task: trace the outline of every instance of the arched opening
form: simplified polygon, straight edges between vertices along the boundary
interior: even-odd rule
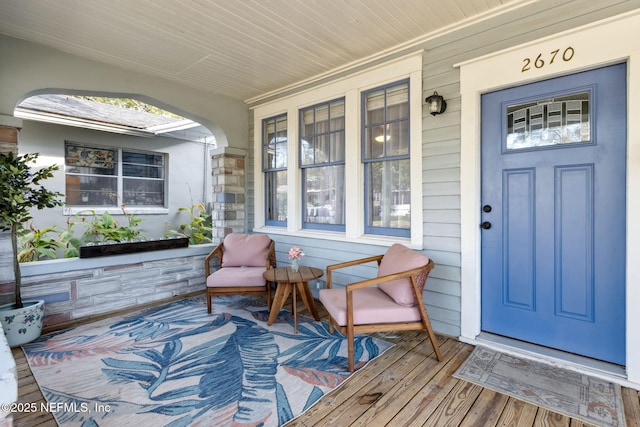
[[[76,235],[85,233],[88,226],[99,227],[103,215],[111,216],[123,225],[139,224],[139,239],[157,239],[190,226],[194,215],[210,216],[213,199],[211,179],[211,151],[217,148],[217,140],[212,131],[184,113],[167,106],[151,103],[149,98],[98,93],[54,91],[36,91],[21,99],[13,114],[24,121],[20,132],[19,153],[39,152],[43,164],[54,163],[60,165],[60,170],[47,186],[64,194],[64,207],[59,210],[33,213],[34,229],[53,227],[64,231],[76,226]]]

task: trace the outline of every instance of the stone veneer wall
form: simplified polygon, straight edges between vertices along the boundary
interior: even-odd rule
[[[212,244],[183,248],[132,254],[82,259],[76,258],[34,262],[21,264],[23,280],[22,296],[24,300],[37,299],[45,299],[45,313],[44,326],[49,326],[73,320],[86,318],[177,296],[205,290],[204,258],[213,248]],[[13,298],[13,282],[0,283],[0,300]]]
[[[212,179],[214,198],[212,213],[213,241],[217,243],[221,242],[227,234],[234,232],[241,233],[246,232],[246,205],[245,154],[226,152],[212,155]]]

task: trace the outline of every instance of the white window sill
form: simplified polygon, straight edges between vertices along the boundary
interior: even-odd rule
[[[382,246],[390,246],[395,243],[401,243],[410,248],[416,250],[423,250],[421,246],[411,245],[411,239],[395,236],[359,235],[361,236],[346,236],[344,233],[303,229],[292,232],[284,228],[266,226],[252,229],[256,232],[275,235],[280,235],[300,237],[354,243]]]
[[[107,212],[111,215],[125,215],[125,211],[127,215],[133,214],[138,215],[169,214],[169,208],[153,207],[125,207],[124,213],[121,208],[115,207],[93,206],[87,206],[85,207],[64,207],[63,212],[64,215],[83,215],[90,216],[94,214],[102,214]]]

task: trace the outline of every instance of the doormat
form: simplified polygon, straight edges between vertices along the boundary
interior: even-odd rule
[[[456,372],[455,377],[535,405],[597,426],[610,427],[626,427],[620,386],[610,382],[554,366],[516,357],[477,346],[472,353]]]
[[[187,298],[164,305],[42,336],[39,340],[23,346],[30,367],[59,425],[64,427],[79,426],[121,427],[250,426],[276,427],[303,413],[326,394],[340,386],[351,374],[347,369],[347,339],[339,333],[330,334],[328,324],[303,316],[298,317],[298,334],[293,331],[294,318],[289,311],[281,310],[273,326],[266,326],[269,314],[266,304],[234,295],[213,298],[213,313],[207,314],[204,297]],[[356,335],[356,367],[360,368],[394,345],[366,335]]]

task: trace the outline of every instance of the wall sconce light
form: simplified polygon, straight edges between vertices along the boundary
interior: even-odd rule
[[[437,91],[434,91],[434,94],[426,98],[425,100],[428,109],[431,115],[435,116],[435,115],[443,113],[446,109],[446,102],[442,96],[438,95]]]

